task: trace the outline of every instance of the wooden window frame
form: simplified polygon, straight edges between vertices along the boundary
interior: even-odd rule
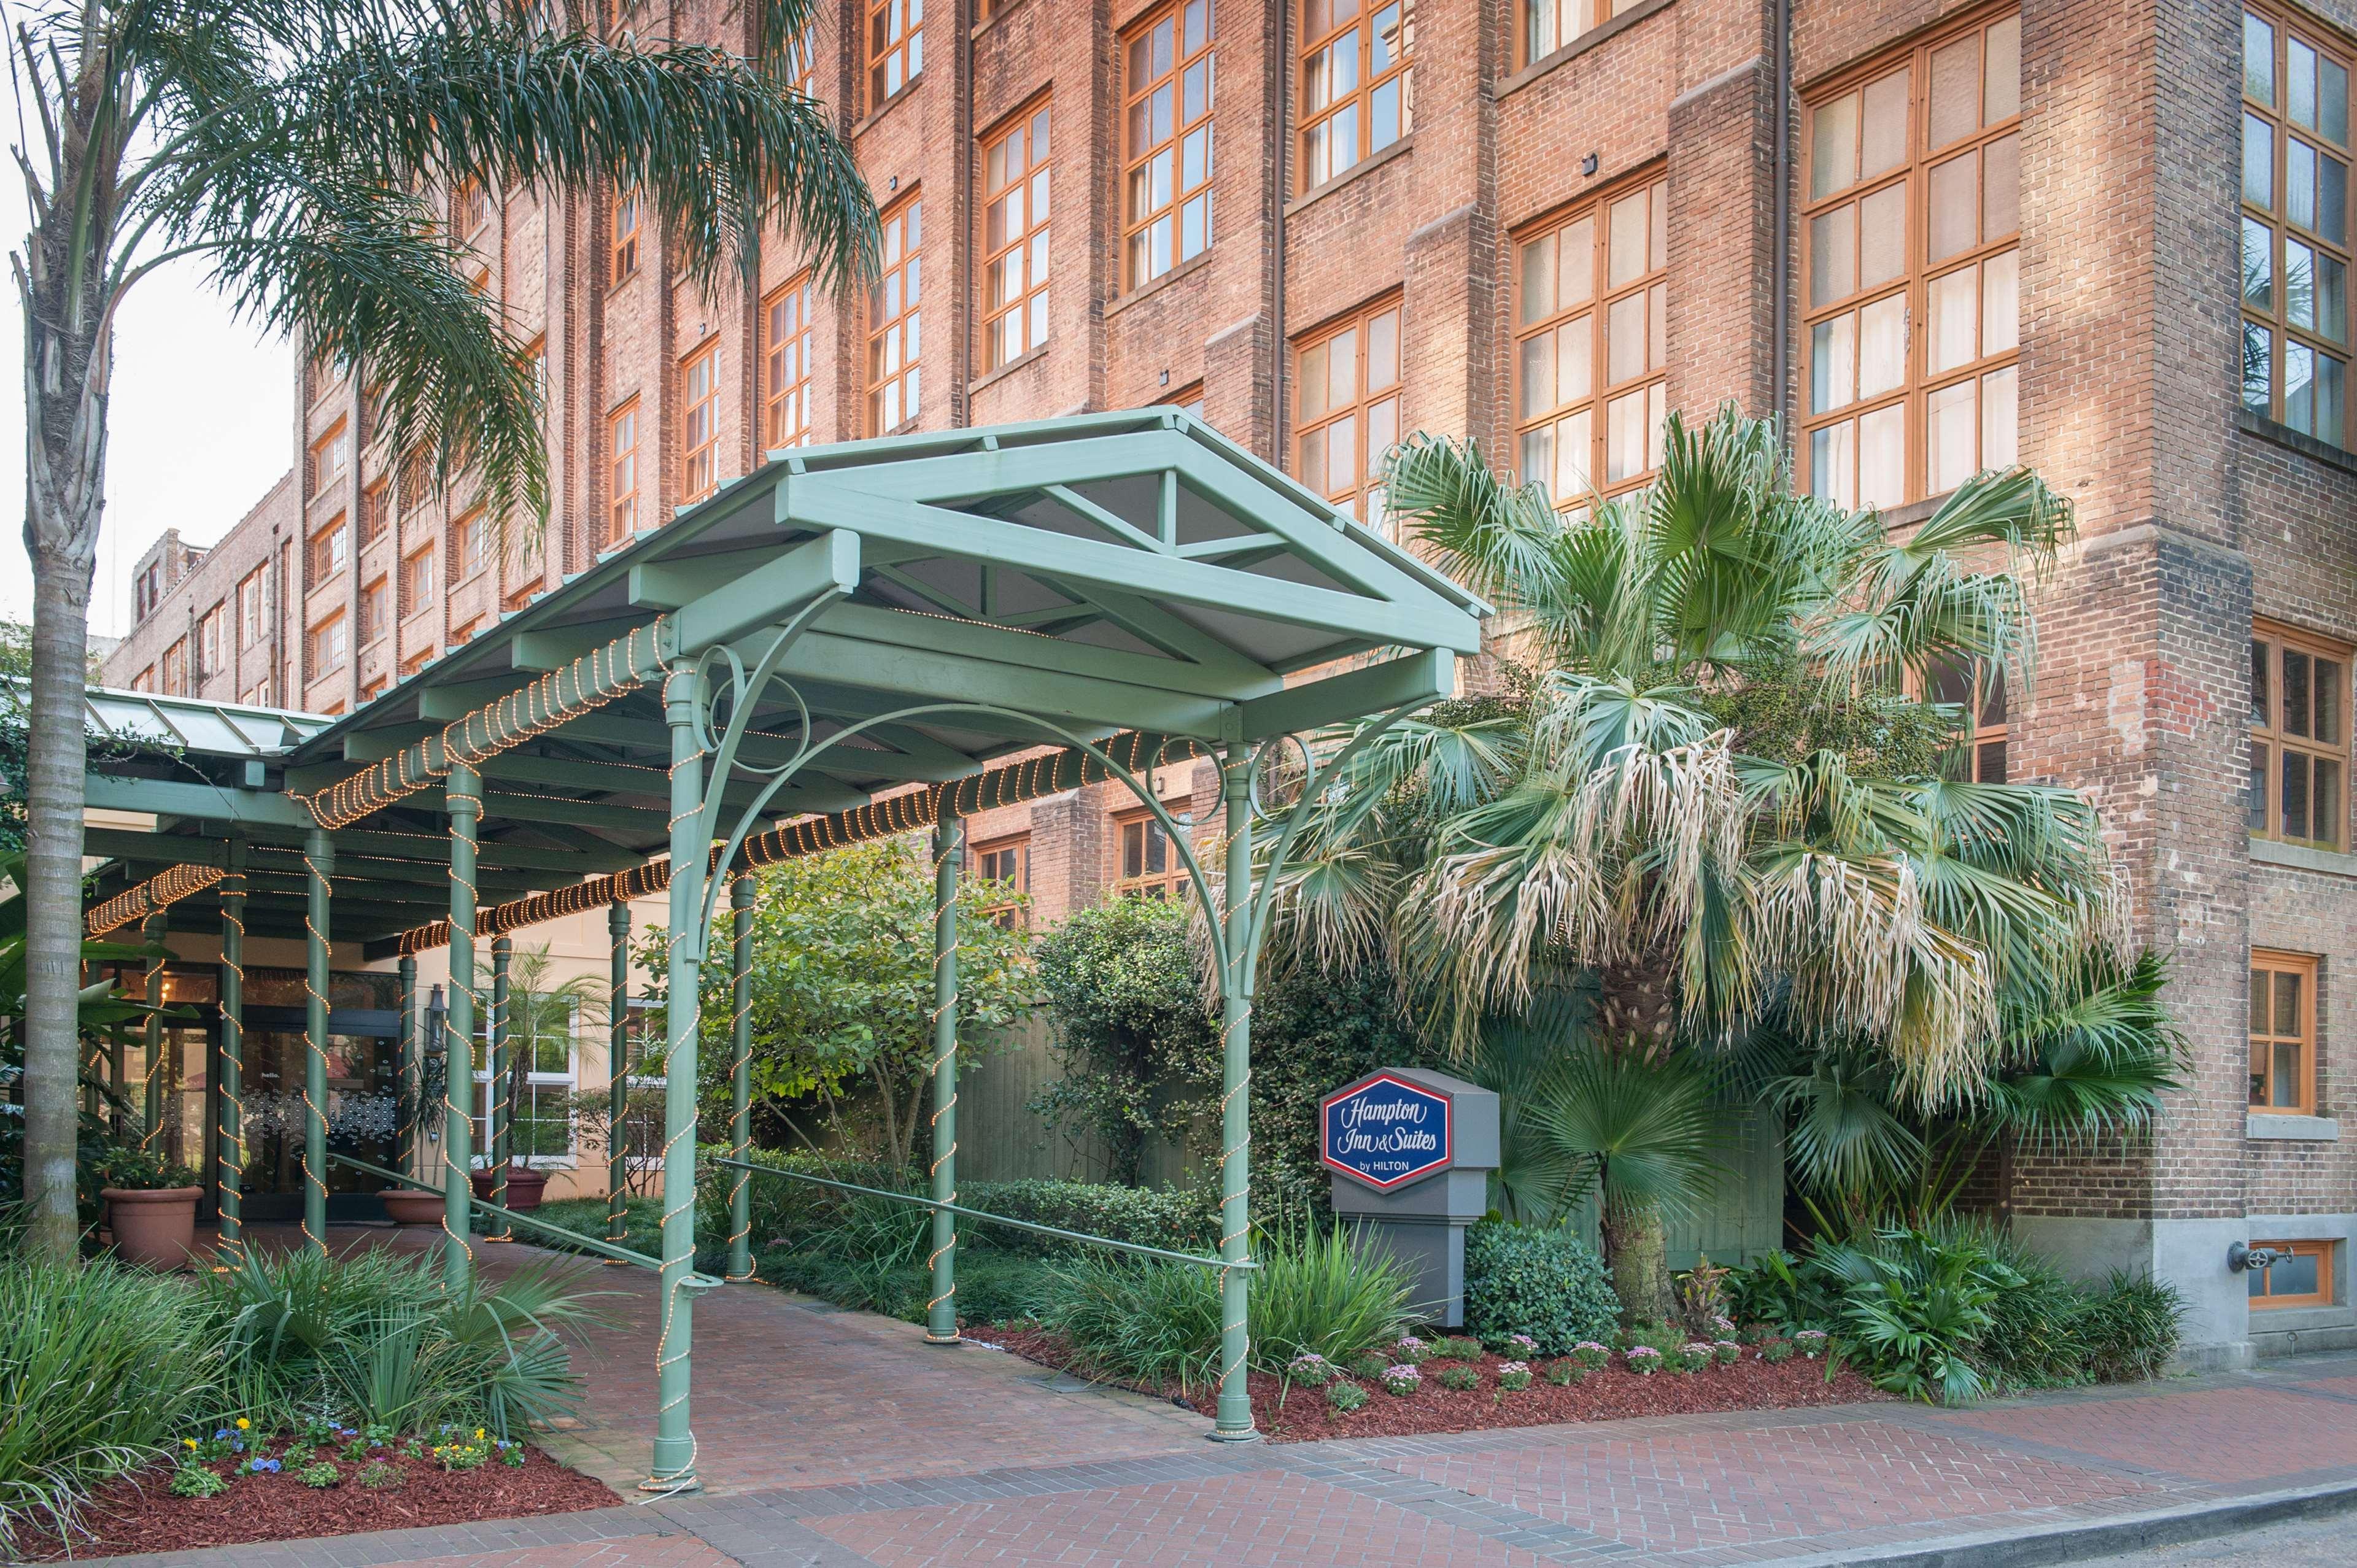
[[[361,535],[359,541],[360,547],[365,549],[384,535],[392,518],[392,482],[389,477],[381,477],[364,489],[361,508]]]
[[[307,628],[307,681],[315,681],[346,668],[352,657],[348,621],[344,611],[338,608]],[[335,651],[331,633],[344,632],[342,650]]]
[[[639,188],[630,188],[616,190],[609,217],[608,287],[618,286],[634,276],[639,270],[640,241],[644,214],[644,194]]]
[[[449,212],[452,233],[459,241],[468,241],[488,220],[488,206],[481,183],[470,177],[462,177],[452,186],[449,197]]]
[[[1956,706],[1962,715],[1954,732],[1962,766],[1950,768],[1949,777],[1962,782],[2001,783],[2007,781],[2010,756],[2009,695],[2001,674],[1992,680],[1988,665],[1977,660],[1943,664],[1923,679],[1910,671],[1905,680],[1908,692],[1919,700]]]
[[[2316,1115],[2317,1020],[2318,983],[2320,967],[2318,956],[2254,947],[2250,951],[2246,1019],[2251,1062],[2249,1111],[2255,1114]],[[2287,1046],[2298,1053],[2290,1100],[2277,1100],[2278,1054]],[[2285,1030],[2279,977],[2291,978],[2297,985],[2290,1030]]]
[[[818,22],[814,14],[804,25],[797,38],[788,46],[787,85],[791,91],[812,99],[817,98],[818,41]]]
[[[490,565],[490,556],[487,512],[479,504],[463,513],[449,523],[449,564],[454,586],[471,582],[484,573]]]
[[[2271,1279],[2272,1269],[2250,1271],[2250,1282],[2260,1286],[2262,1293],[2249,1296],[2249,1309],[2254,1312],[2295,1308],[2330,1307],[2337,1302],[2335,1272],[2338,1242],[2329,1239],[2285,1240],[2254,1240],[2249,1244],[2298,1256],[2314,1256],[2318,1261],[2318,1291],[2296,1295],[2269,1295],[2264,1290]]]
[[[340,481],[349,473],[350,456],[347,422],[339,418],[310,447],[314,496],[325,494],[331,486]]]
[[[979,309],[985,372],[1001,369],[1045,344],[1049,333],[1053,157],[1050,96],[1041,95],[1028,102],[982,142],[981,230],[977,250],[981,258]],[[1010,155],[1018,150],[1025,158],[1020,169],[1011,167]]]
[[[1624,13],[1633,9],[1643,0],[1522,0],[1518,7],[1521,18],[1516,42],[1518,68],[1526,68],[1566,47]],[[1569,26],[1570,18],[1580,18]],[[1543,14],[1548,20],[1542,25]]]
[[[1618,495],[1648,484],[1659,470],[1666,413],[1667,179],[1653,170],[1530,226],[1513,242],[1512,306],[1514,339],[1511,394],[1515,421],[1514,456],[1522,478],[1545,482],[1557,510],[1585,517],[1595,497]],[[1612,325],[1618,313],[1634,308],[1641,365],[1633,373],[1611,379]],[[1639,465],[1615,477],[1615,415],[1635,402]],[[1625,214],[1637,226],[1638,272],[1613,282],[1614,240]],[[1586,391],[1566,395],[1563,355],[1577,342],[1571,333],[1585,327]],[[1567,249],[1584,245],[1589,256],[1586,295],[1566,305]],[[1584,424],[1586,456],[1580,468],[1566,470],[1562,446]],[[1550,375],[1555,383],[1543,392],[1535,383]],[[1531,471],[1543,455],[1547,473]]]
[[[420,613],[435,603],[437,580],[435,543],[430,542],[402,558],[400,592],[404,602],[399,612],[403,618]]]
[[[1332,6],[1351,0],[1303,0],[1298,48],[1294,61],[1300,190],[1305,192],[1339,178],[1413,133],[1414,0],[1357,0],[1348,18],[1333,21]],[[1318,62],[1338,45],[1351,49],[1351,83],[1340,88],[1318,81]],[[1379,141],[1374,121],[1378,97],[1387,89],[1393,89],[1394,122],[1389,138]],[[1395,38],[1386,60],[1378,57],[1381,18],[1395,12]],[[1346,133],[1352,142],[1348,158],[1316,151]],[[1317,27],[1323,11],[1327,26]]]
[[[882,214],[884,272],[869,295],[866,337],[863,423],[869,436],[882,436],[909,426],[920,416],[922,379],[922,326],[923,192],[917,188]],[[898,415],[888,422],[884,416],[888,405]],[[907,346],[913,338],[917,347],[912,353]]]
[[[164,695],[189,695],[188,667],[188,639],[185,637],[172,642],[166,650],[161,661],[161,688]]]
[[[1803,108],[1801,231],[1801,427],[1797,446],[1804,488],[1849,510],[1884,509],[1945,493],[1970,474],[2019,461],[2019,9],[2010,5],[1980,11],[1876,59],[1811,94]],[[1975,127],[1932,145],[1935,62],[1962,58],[1948,52],[1976,38]],[[1971,161],[1974,239],[1935,259],[1931,255],[1933,191],[1945,174]],[[1859,175],[1870,151],[1877,95],[1904,72],[1903,134],[1897,160]],[[1937,415],[1959,406],[1970,388],[1972,463],[1935,473],[1931,450]],[[1940,347],[1935,311],[1946,300],[1971,305],[1970,352],[1934,370]],[[1845,123],[1850,177],[1818,191],[1819,140]],[[1865,234],[1874,203],[1900,203],[1897,254],[1879,256]],[[1868,420],[1897,432],[1901,446],[1894,476],[1868,469],[1866,430]],[[1993,38],[1999,57],[2008,38],[2014,69],[2010,103],[1988,91]],[[1896,321],[1896,349],[1872,356],[1870,312]],[[2010,228],[2004,201],[1990,199],[2011,179]],[[1870,263],[1896,266],[1864,282]],[[1869,373],[1878,377],[1874,392],[1862,390]]]
[[[721,381],[719,360],[720,342],[716,339],[689,353],[681,362],[679,376],[680,398],[680,435],[683,456],[682,507],[693,505],[715,494],[719,487],[719,468]],[[696,384],[699,371],[704,381],[700,392]]]
[[[1193,886],[1183,858],[1176,852],[1158,816],[1143,806],[1117,812],[1114,818],[1110,844],[1112,858],[1110,883],[1115,895],[1175,899],[1189,897]],[[1150,855],[1151,836],[1156,833],[1165,834],[1165,868],[1158,872],[1143,870],[1136,875],[1125,875],[1127,843],[1133,829],[1141,830],[1146,836],[1141,839],[1141,866]],[[1165,801],[1165,808],[1177,820],[1182,816]],[[1187,825],[1181,819],[1178,825],[1183,832]]]
[[[1399,438],[1404,383],[1404,298],[1394,292],[1323,325],[1298,339],[1295,349],[1293,453],[1296,477],[1341,511],[1357,518],[1377,532],[1389,533],[1377,474],[1383,456]],[[1321,381],[1317,396],[1332,399],[1331,355],[1344,335],[1352,335],[1351,398],[1347,402],[1326,401],[1310,406],[1313,381]],[[1334,482],[1333,435],[1347,419],[1351,424],[1350,447],[1355,467],[1351,485]],[[1391,323],[1390,381],[1374,383],[1374,328],[1386,319]],[[1375,444],[1380,428],[1390,430],[1379,449]]]
[[[639,423],[640,401],[635,394],[608,413],[606,423],[606,471],[608,497],[606,511],[606,547],[610,548],[625,543],[641,528]]]
[[[863,38],[866,110],[871,115],[897,97],[920,77],[923,70],[922,48],[923,0],[867,0],[864,7]]]
[[[815,339],[812,275],[807,270],[764,298],[761,314],[763,435],[765,452],[810,445],[816,439],[812,404],[814,381],[813,365]],[[781,311],[792,306],[792,322],[781,328]]]
[[[2244,408],[2344,450],[2357,449],[2357,399],[2351,396],[2352,327],[2348,293],[2352,257],[2348,198],[2349,171],[2357,156],[2350,123],[2357,117],[2357,53],[2325,28],[2272,5],[2244,4],[2242,78],[2241,263],[2243,334],[2238,384]],[[2292,215],[2295,152],[2304,152],[2315,163],[2309,204],[2310,219],[2318,218],[2327,168],[2341,170],[2341,233]],[[2294,355],[2305,355],[2315,367],[2331,366],[2338,410],[2328,409],[2317,392],[2327,378],[2310,371],[2303,396],[2288,386]],[[2318,285],[2329,267],[2339,275],[2337,333]],[[2310,124],[2294,116],[2296,91],[2300,75],[2309,76]],[[2268,81],[2264,99],[2256,91],[2258,30],[2266,31]],[[2265,135],[2266,189],[2254,196],[2255,139]],[[2305,290],[2294,280],[2294,247],[2309,252]],[[2303,322],[2296,295],[2307,295]],[[2303,72],[2298,50],[2310,56]]]
[[[241,578],[238,588],[238,620],[241,639],[240,650],[260,646],[267,637],[267,566],[258,566]]]
[[[1169,0],[1130,27],[1122,38],[1123,235],[1121,254],[1125,289],[1135,290],[1207,251],[1213,242],[1213,117],[1216,94],[1215,0]],[[1193,180],[1188,179],[1189,151],[1196,152]],[[1168,54],[1168,63],[1157,68],[1157,48]],[[1200,81],[1200,102],[1195,102],[1192,87]]]
[[[2259,618],[2253,628],[2246,825],[2253,837],[2340,851],[2348,843],[2352,709],[2351,673],[2357,649]],[[2328,815],[2334,834],[2328,838],[2295,836],[2286,832],[2281,800],[2285,762],[2291,756],[2305,758],[2311,825],[2315,817],[2316,780],[2330,764],[2337,803]],[[2307,659],[2311,731],[2323,713],[2330,712],[2337,725],[2336,740],[2291,733],[2284,705],[2287,693],[2289,655]],[[2337,690],[2328,705],[2317,689],[2319,663],[2335,665]]]
[[[1000,901],[980,900],[976,909],[981,917],[1011,930],[1026,923],[1023,898],[1029,894],[1030,833],[1024,832],[974,843],[969,846],[970,875],[978,882],[1005,886],[1015,897]],[[1005,874],[1006,857],[1012,857],[1012,875]]]
[[[347,514],[338,510],[328,523],[312,532],[307,542],[311,587],[315,589],[340,575],[350,564],[351,552]]]
[[[198,678],[201,680],[226,668],[228,661],[223,652],[224,640],[223,627],[229,618],[227,600],[216,604],[199,618],[197,647]]]

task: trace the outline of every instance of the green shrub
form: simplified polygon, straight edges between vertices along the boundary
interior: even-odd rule
[[[363,1487],[373,1490],[397,1490],[405,1486],[406,1475],[400,1467],[382,1459],[371,1460],[361,1468],[356,1478]]]
[[[1103,1183],[1037,1179],[963,1184],[959,1198],[963,1206],[988,1213],[1135,1244],[1208,1254],[1216,1251],[1218,1241],[1216,1209],[1210,1189],[1202,1187],[1146,1188]],[[962,1230],[998,1251],[1066,1256],[1084,1249],[1082,1245],[1002,1226],[962,1221]]]
[[[608,1204],[603,1196],[544,1201],[535,1212],[538,1216],[573,1231],[602,1240],[608,1239]],[[625,1195],[623,1238],[619,1245],[653,1256],[661,1256],[661,1204],[657,1198]],[[582,1251],[554,1234],[520,1224],[515,1232],[538,1246],[561,1251]],[[707,1241],[715,1235],[724,1238],[728,1234],[725,1219],[716,1231],[708,1229],[709,1215],[698,1213],[699,1234]],[[479,1229],[489,1217],[478,1216],[476,1222]]]
[[[1472,1367],[1459,1363],[1453,1362],[1440,1369],[1437,1379],[1443,1388],[1457,1391],[1469,1391],[1478,1387],[1480,1380],[1478,1371]]]
[[[0,1262],[0,1558],[15,1557],[35,1533],[69,1539],[92,1487],[152,1461],[198,1415],[218,1407],[220,1364],[184,1284],[103,1262],[70,1269],[22,1258]]]
[[[1436,1359],[1479,1360],[1483,1353],[1483,1346],[1479,1339],[1467,1336],[1449,1336],[1442,1338],[1432,1349],[1431,1354]]]
[[[1548,1363],[1544,1369],[1544,1375],[1549,1382],[1557,1386],[1569,1386],[1582,1380],[1587,1374],[1587,1369],[1573,1357],[1564,1357]]]
[[[1414,1285],[1406,1269],[1385,1252],[1359,1252],[1339,1224],[1322,1234],[1286,1226],[1264,1236],[1248,1296],[1251,1337],[1259,1364],[1276,1367],[1307,1351],[1334,1359],[1395,1340],[1405,1326]]]
[[[1521,1333],[1537,1342],[1539,1355],[1563,1355],[1582,1339],[1600,1339],[1611,1332],[1620,1307],[1611,1287],[1609,1273],[1595,1251],[1568,1232],[1486,1221],[1469,1230],[1466,1245],[1465,1286],[1467,1326],[1487,1345],[1501,1346],[1507,1336]]]
[[[1348,1369],[1354,1376],[1365,1378],[1378,1378],[1392,1363],[1390,1358],[1378,1352],[1367,1351],[1351,1358],[1347,1364]]]
[[[1846,1353],[1860,1363],[1877,1387],[1906,1398],[1953,1405],[1974,1402],[1986,1391],[1987,1381],[1977,1353],[1996,1326],[1995,1305],[2007,1292],[2019,1290],[2026,1282],[1980,1239],[1966,1231],[1948,1233],[1892,1228],[1855,1244],[1819,1242],[1811,1262],[1846,1283],[1835,1322]]]
[[[989,1326],[1040,1316],[1054,1289],[1053,1264],[1035,1257],[1007,1255],[985,1250],[968,1251],[962,1244],[955,1273],[955,1302],[961,1321]]]
[[[1762,1360],[1770,1364],[1781,1364],[1791,1359],[1796,1352],[1792,1340],[1780,1338],[1762,1341],[1760,1346],[1760,1354]]]
[[[501,1437],[571,1412],[580,1401],[580,1381],[561,1333],[598,1322],[583,1294],[571,1288],[580,1276],[544,1265],[527,1266],[494,1285],[476,1275],[466,1292],[452,1296],[443,1283],[438,1249],[411,1255],[372,1249],[332,1259],[304,1251],[274,1254],[249,1248],[231,1270],[199,1276],[200,1316],[222,1353],[231,1405],[263,1415],[295,1408],[349,1414],[356,1425],[415,1430],[444,1423],[494,1429]]]
[[[1058,1268],[1050,1298],[1041,1316],[1044,1327],[1062,1336],[1094,1370],[1150,1384],[1175,1382],[1186,1390],[1216,1375],[1221,1337],[1221,1305],[1218,1283],[1212,1271],[1185,1264],[1149,1262],[1143,1264],[1092,1258]]]
[[[1329,1407],[1339,1412],[1347,1413],[1363,1407],[1368,1402],[1370,1396],[1361,1385],[1349,1381],[1338,1381],[1327,1385],[1326,1397]]]
[[[2098,1381],[2138,1380],[2158,1377],[2177,1353],[2186,1305],[2181,1294],[2173,1286],[2147,1276],[2132,1276],[2115,1269],[2101,1290],[2093,1294],[2089,1337],[2093,1372]]]
[[[342,1479],[341,1472],[332,1461],[318,1461],[302,1466],[297,1473],[298,1479],[307,1487],[314,1489],[327,1489],[339,1486]]]
[[[1305,1352],[1286,1364],[1284,1375],[1287,1381],[1311,1387],[1321,1387],[1331,1382],[1340,1375],[1340,1369],[1333,1362],[1315,1352]]]
[[[210,1468],[196,1463],[184,1463],[176,1467],[168,1489],[172,1496],[186,1498],[206,1498],[218,1495],[228,1487],[229,1482]]]

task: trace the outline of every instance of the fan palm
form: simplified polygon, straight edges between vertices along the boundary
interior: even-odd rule
[[[716,294],[732,273],[751,281],[764,236],[783,231],[832,285],[870,273],[878,233],[871,197],[822,107],[791,87],[790,58],[814,9],[810,0],[758,0],[750,56],[706,44],[646,44],[626,28],[608,37],[589,5],[499,0],[31,0],[14,36],[13,68],[31,135],[18,152],[31,228],[14,262],[26,325],[27,540],[36,589],[27,799],[31,913],[29,1179],[37,1244],[60,1259],[72,1255],[73,1021],[84,744],[81,721],[88,602],[103,496],[114,315],[128,290],[167,260],[196,257],[239,314],[369,378],[371,435],[395,452],[425,451],[439,485],[457,470],[498,520],[535,526],[549,496],[537,394],[520,343],[463,277],[431,193],[461,185],[570,197],[624,188],[640,192],[671,237],[663,261]]]
[[[1959,665],[2027,692],[2035,654],[2028,584],[2070,532],[2068,505],[2024,469],[1980,475],[1958,489],[1906,539],[1793,489],[1773,426],[1727,409],[1699,427],[1670,419],[1658,482],[1566,522],[1539,488],[1506,486],[1470,446],[1419,435],[1396,449],[1386,480],[1406,533],[1507,613],[1501,646],[1526,666],[1506,696],[1451,704],[1370,741],[1323,795],[1277,887],[1289,956],[1331,961],[1380,946],[1466,1048],[1485,1015],[1527,1006],[1547,966],[1584,968],[1661,981],[1678,1035],[1731,1041],[1770,1015],[1807,1036],[1871,1041],[1902,1094],[1929,1106],[1974,1090],[2011,995],[2035,996],[2106,940],[2116,919],[2115,879],[2093,807],[2072,790],[1958,781],[1903,765],[1910,732],[1955,730],[1960,714],[1909,696]],[[1797,725],[1761,722],[1759,692],[1781,684],[1799,691]]]

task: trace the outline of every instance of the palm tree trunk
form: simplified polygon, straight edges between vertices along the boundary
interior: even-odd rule
[[[75,1095],[79,1072],[78,993],[80,989],[88,611],[102,505],[112,329],[102,283],[114,239],[111,203],[87,214],[74,198],[86,161],[99,164],[98,188],[112,191],[113,151],[91,144],[81,123],[70,122],[57,160],[58,177],[16,268],[24,317],[27,466],[26,544],[35,575],[27,796],[26,1200],[30,1210],[27,1245],[37,1253],[69,1262],[78,1255]]]
[[[1607,1206],[1599,1226],[1615,1289],[1621,1302],[1623,1326],[1673,1321],[1676,1311],[1674,1294],[1666,1260],[1665,1228],[1660,1208],[1652,1206],[1631,1206],[1618,1208]]]

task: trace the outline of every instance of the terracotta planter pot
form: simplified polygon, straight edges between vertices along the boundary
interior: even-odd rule
[[[429,1226],[438,1224],[444,1217],[446,1199],[441,1193],[419,1189],[386,1189],[380,1196],[389,1219],[401,1226]]]
[[[199,1186],[163,1189],[102,1189],[102,1197],[109,1206],[109,1221],[117,1255],[125,1262],[167,1271],[189,1266],[193,1256],[196,1209],[203,1190]]]
[[[544,1173],[511,1165],[507,1171],[507,1196],[504,1207],[521,1212],[536,1208],[542,1201],[548,1178]],[[486,1202],[492,1201],[494,1172],[486,1170],[471,1172],[470,1182],[476,1197]]]

